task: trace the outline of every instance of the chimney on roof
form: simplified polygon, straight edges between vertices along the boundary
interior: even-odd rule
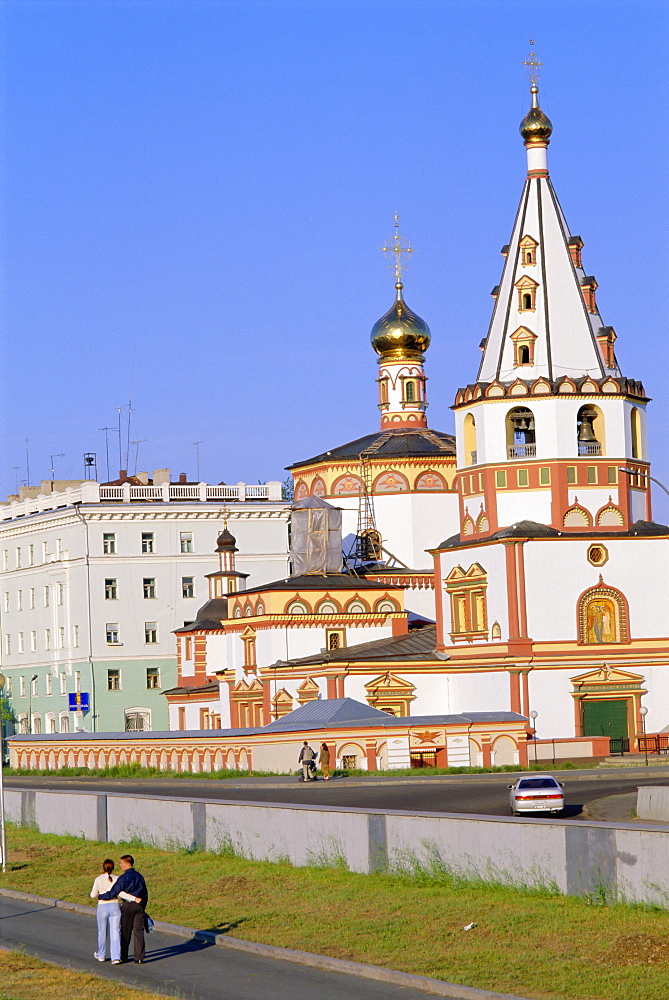
[[[187,474],[183,472],[179,474],[179,484],[183,484],[187,483]]]
[[[160,486],[170,483],[170,469],[155,469],[153,475],[153,482],[155,486]]]
[[[147,471],[141,471],[136,473],[136,479],[143,485],[149,485],[149,477]]]
[[[123,469],[122,469],[120,470],[119,471],[119,479],[124,480],[128,479],[127,478],[127,470]]]

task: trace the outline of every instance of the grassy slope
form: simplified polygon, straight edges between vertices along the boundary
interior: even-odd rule
[[[69,970],[47,964],[18,952],[0,950],[0,1000],[71,1000],[75,998],[79,1000],[165,1000],[164,996],[139,990],[95,976]]]
[[[669,913],[625,905],[601,906],[539,890],[533,891],[458,882],[441,873],[431,878],[381,874],[367,876],[329,868],[298,868],[206,853],[176,854],[137,845],[102,845],[10,827],[8,850],[12,870],[0,878],[0,885],[84,903],[102,858],[132,851],[152,893],[150,911],[154,918],[201,928],[220,928],[238,937],[304,950],[307,927],[309,950],[470,985],[545,1000],[627,1000],[631,996],[660,1000],[669,998]],[[462,928],[473,920],[479,925],[467,933]]]

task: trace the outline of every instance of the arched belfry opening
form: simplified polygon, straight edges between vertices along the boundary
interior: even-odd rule
[[[507,434],[507,451],[509,459],[536,458],[535,419],[531,410],[526,407],[517,407],[508,412],[506,420]]]
[[[598,456],[603,454],[604,432],[604,423],[603,416],[599,408],[590,404],[586,404],[579,409],[577,416],[577,430],[578,454],[588,456]]]

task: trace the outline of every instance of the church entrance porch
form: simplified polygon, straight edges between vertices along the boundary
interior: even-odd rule
[[[631,699],[601,700],[600,701],[588,700],[582,703],[582,718],[583,736],[606,736],[610,738],[628,738],[629,734],[628,720],[631,709]]]

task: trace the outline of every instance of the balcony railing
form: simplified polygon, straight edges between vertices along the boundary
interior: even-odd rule
[[[578,454],[588,456],[600,456],[602,453],[602,447],[600,442],[578,442]]]
[[[0,521],[8,521],[17,518],[82,503],[118,502],[125,503],[135,502],[222,501],[242,502],[249,501],[282,502],[281,482],[273,481],[263,484],[209,485],[205,483],[193,484],[166,483],[162,485],[150,485],[140,486],[127,484],[104,486],[90,480],[77,488],[68,488],[63,491],[41,495],[35,498],[13,502],[0,508]]]
[[[517,445],[512,445],[508,446],[508,459],[521,458],[532,458],[536,457],[536,443],[527,443],[529,444]]]

